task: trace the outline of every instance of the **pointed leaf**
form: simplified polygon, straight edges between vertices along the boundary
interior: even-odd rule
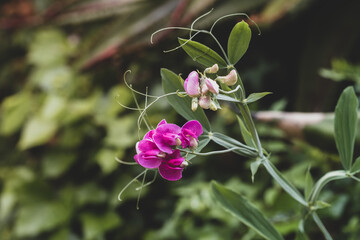
[[[205,66],[206,67],[210,67],[217,63],[220,68],[225,68],[227,65],[224,59],[218,54],[214,51],[208,47],[198,42],[190,40],[179,38],[178,39],[178,40],[185,52],[195,61]]]
[[[251,134],[245,126],[245,125],[242,119],[237,115],[236,114],[238,122],[239,123],[242,136],[246,144],[247,145],[251,147],[255,148],[255,144],[254,142]]]
[[[335,140],[342,164],[345,170],[350,170],[352,165],[354,146],[355,138],[357,123],[357,115],[358,101],[354,91],[353,87],[347,87],[343,92],[340,97],[338,101],[337,105],[335,109]]]
[[[234,65],[238,62],[245,53],[247,50],[250,42],[251,36],[251,30],[246,22],[242,21],[235,25],[230,34],[228,42],[228,53],[229,61]]]
[[[313,179],[310,172],[310,165],[309,168],[307,170],[305,177],[305,190],[304,188],[305,199],[307,199],[308,200],[312,190],[314,183],[313,184]]]
[[[222,146],[228,149],[233,148],[237,148],[237,149],[232,151],[242,156],[253,158],[258,156],[257,150],[242,143],[226,135],[219,133],[215,132],[208,136],[213,140],[213,141]]]
[[[210,124],[202,108],[198,108],[194,113],[191,109],[191,98],[189,97],[182,98],[175,94],[166,97],[170,105],[183,117],[188,120],[195,120],[195,119],[199,121],[203,127],[205,131],[211,131]],[[183,91],[184,87],[183,86],[183,81],[181,77],[177,75],[173,72],[167,69],[163,68],[161,71],[162,83],[163,89],[165,94],[175,92],[179,90]]]
[[[358,157],[355,161],[351,169],[351,173],[354,174],[358,173],[359,171],[360,173],[360,157]]]
[[[301,204],[305,206],[309,206],[308,205],[304,198],[298,190],[287,180],[284,177],[268,159],[264,159],[263,164],[267,170],[268,172],[279,185],[293,198]]]
[[[259,159],[251,163],[250,167],[252,175],[252,182],[254,182],[254,178],[256,173],[257,172],[259,167],[261,164],[261,160]]]
[[[233,102],[240,102],[240,101],[236,99],[226,95],[222,94],[218,94],[217,96],[216,94],[216,99],[219,100]]]
[[[251,103],[256,101],[262,98],[267,95],[272,94],[272,92],[262,92],[260,93],[253,93],[249,95],[247,99],[245,99],[246,104],[247,103]]]
[[[270,222],[269,222],[259,210],[240,195],[228,189],[213,180],[211,184],[212,188],[212,192],[215,198],[226,211],[232,214],[236,217],[243,223],[254,230],[259,234],[266,239],[277,240],[281,240],[283,238]]]

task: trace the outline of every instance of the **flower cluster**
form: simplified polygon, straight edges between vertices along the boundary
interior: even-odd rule
[[[184,82],[184,88],[188,96],[192,97],[192,105],[191,107],[194,112],[197,108],[199,106],[204,109],[210,109],[215,111],[220,107],[215,96],[219,94],[219,86],[216,81],[220,81],[220,82],[229,86],[235,85],[237,81],[237,74],[235,70],[230,71],[229,75],[223,76],[219,76],[214,80],[207,77],[205,73],[216,73],[219,69],[217,64],[214,64],[212,67],[205,69],[204,74],[201,74],[201,77],[199,79],[199,73],[193,70],[188,76]]]
[[[180,127],[175,124],[167,123],[164,119],[158,124],[157,128],[148,132],[141,141],[137,142],[136,149],[137,154],[134,157],[135,161],[142,166],[149,169],[154,169],[158,168],[160,174],[165,180],[174,181],[181,179],[183,170],[188,164],[184,157],[181,157],[180,150],[175,147],[189,148],[191,150],[197,149],[198,143],[198,138],[203,132],[202,126],[198,121],[194,120],[189,121]]]

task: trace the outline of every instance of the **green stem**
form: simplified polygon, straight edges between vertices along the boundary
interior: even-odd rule
[[[349,177],[345,171],[343,170],[338,170],[336,171],[332,171],[327,173],[322,177],[318,180],[318,181],[314,186],[309,196],[309,203],[312,204],[316,202],[321,191],[325,185],[331,181],[341,179],[347,178]]]
[[[330,234],[327,230],[322,222],[316,212],[312,212],[312,214],[311,214],[315,222],[323,234],[326,240],[333,240],[333,239]]]

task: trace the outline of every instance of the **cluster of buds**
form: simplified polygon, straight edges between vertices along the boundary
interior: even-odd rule
[[[163,178],[170,181],[175,181],[182,178],[182,171],[189,163],[181,156],[180,151],[177,147],[188,148],[191,150],[195,150],[198,145],[198,138],[203,132],[202,126],[198,121],[194,120],[189,121],[180,127],[175,124],[167,123],[165,119],[158,124],[157,128],[148,132],[141,141],[137,142],[136,147],[137,154],[133,157],[137,163],[145,168],[152,169],[157,169]]]
[[[214,111],[220,108],[219,104],[216,99],[216,97],[219,93],[219,84],[215,81],[218,81],[229,86],[235,85],[237,81],[237,74],[235,70],[232,70],[228,75],[224,76],[219,76],[214,80],[206,76],[207,73],[214,74],[218,72],[219,68],[217,64],[214,64],[213,66],[205,69],[204,74],[200,74],[200,78],[198,72],[192,71],[188,76],[184,82],[184,88],[188,96],[192,97],[192,103],[191,107],[192,111],[196,111],[199,106],[204,109],[210,109]]]

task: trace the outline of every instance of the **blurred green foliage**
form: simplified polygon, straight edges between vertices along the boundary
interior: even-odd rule
[[[310,22],[338,11],[336,1],[313,3],[309,1],[260,0],[194,1],[159,0],[153,1],[85,1],[18,0],[1,2],[0,33],[0,97],[1,101],[0,120],[0,239],[48,239],[52,240],[75,239],[256,239],[261,238],[214,204],[209,193],[209,181],[214,178],[244,195],[261,209],[287,239],[294,239],[300,217],[293,210],[299,206],[284,193],[261,168],[256,176],[255,183],[251,185],[250,160],[236,157],[230,153],[221,157],[196,158],[185,172],[182,182],[170,183],[159,178],[151,187],[144,189],[140,203],[140,211],[136,211],[137,185],[132,185],[124,194],[122,203],[116,198],[120,191],[142,168],[118,165],[114,157],[131,161],[134,153],[134,145],[143,132],[138,133],[136,124],[137,112],[125,110],[116,102],[135,107],[130,91],[121,83],[123,73],[128,69],[133,70],[130,78],[138,90],[148,84],[153,94],[159,94],[160,68],[165,67],[184,74],[194,68],[194,63],[181,52],[161,55],[162,50],[171,48],[176,44],[175,35],[164,34],[155,39],[155,48],[148,49],[150,34],[162,26],[173,25],[187,26],[195,17],[215,6],[214,12],[206,20],[198,23],[200,28],[208,26],[218,17],[232,12],[248,12],[263,29],[263,37],[255,39],[242,61],[243,78],[247,88],[255,92],[272,91],[276,95],[262,105],[254,103],[252,109],[260,109],[270,107],[293,110],[298,102],[307,102],[301,108],[324,111],[335,103],[334,93],[326,92],[320,96],[325,102],[303,95],[311,87],[319,94],[318,69],[328,67],[330,53],[321,55],[321,59],[311,59],[315,49],[326,53],[337,41],[328,41],[325,48],[322,41],[312,41],[311,37],[319,35],[313,28],[304,30],[303,19]],[[300,141],[292,142],[279,130],[268,125],[258,124],[260,136],[264,141],[264,147],[272,151],[272,159],[298,188],[304,189],[306,173],[310,165],[313,178],[317,178],[330,169],[338,168],[340,163],[338,157]],[[359,239],[360,185],[345,180],[329,185],[322,197],[324,201],[331,202],[332,206],[320,212],[335,239]],[[240,137],[240,130],[234,128],[237,120],[231,112],[231,106],[225,106],[220,114],[210,114],[214,131],[230,134],[234,138]],[[149,119],[154,125],[164,117],[170,122],[183,123],[165,102],[154,105]],[[347,22],[346,12],[359,6],[350,0],[337,19]],[[232,29],[236,19],[222,22],[216,33]],[[320,239],[320,234],[310,221],[306,227],[312,239]],[[291,34],[299,30],[289,61],[289,48],[282,43],[292,41]],[[353,58],[356,49],[340,51],[341,56]],[[357,40],[357,28],[345,39],[351,43]],[[274,43],[282,45],[285,51],[274,53]],[[316,68],[316,74],[310,75],[307,63]],[[298,48],[294,46],[305,39],[310,43]],[[329,7],[330,11],[321,10],[323,4]],[[280,34],[278,29],[288,33]],[[210,145],[209,150],[217,147]]]

